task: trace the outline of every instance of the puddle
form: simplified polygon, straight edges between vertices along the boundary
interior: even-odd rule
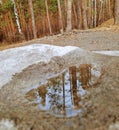
[[[81,98],[81,97],[88,93],[89,93],[88,89],[96,86],[101,75],[100,71],[98,71],[95,67],[90,64],[83,64],[78,67],[74,66],[70,67],[68,70],[65,70],[59,74],[56,75],[47,79],[47,83],[45,84],[43,84],[38,87],[33,89],[28,92],[27,91],[26,98],[31,101],[32,101],[37,104],[40,109],[44,111],[48,111],[49,113],[59,117],[70,117],[75,116],[80,112],[82,111],[81,104],[80,106]]]

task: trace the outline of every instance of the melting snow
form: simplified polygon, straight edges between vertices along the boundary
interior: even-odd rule
[[[2,51],[0,51],[0,88],[10,80],[14,74],[20,72],[25,68],[26,68],[30,65],[43,61],[44,62],[49,62],[52,57],[55,56],[62,56],[78,48],[76,47],[69,46],[63,47],[49,45],[39,44],[32,44],[34,45],[29,45],[27,46],[14,48]]]
[[[115,56],[119,56],[119,51],[93,51],[94,53],[105,54],[103,55]]]
[[[77,47],[69,46],[63,47],[50,45],[42,44],[35,44],[31,45],[20,47],[9,49],[2,51],[0,51],[0,90],[2,86],[9,82],[14,74],[17,73],[21,72],[24,68],[26,68],[31,65],[34,64],[36,64],[40,62],[44,62],[48,63],[52,57],[57,56],[61,56],[61,57],[70,52],[73,51],[73,52],[78,51],[78,53],[80,52],[81,54],[85,52],[81,49]],[[114,56],[119,56],[119,51],[94,51],[92,52],[102,54]]]

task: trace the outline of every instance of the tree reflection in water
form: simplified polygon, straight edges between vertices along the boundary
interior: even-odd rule
[[[72,115],[77,113],[80,108],[80,107],[79,103],[81,99],[80,97],[88,91],[84,90],[85,89],[91,86],[91,65],[89,64],[83,64],[78,67],[80,68],[76,68],[76,66],[74,66],[70,67],[68,71],[62,73],[55,77],[50,78],[48,79],[48,83],[45,85],[43,85],[38,88],[38,92],[40,97],[41,98],[40,103],[42,106],[48,106],[48,110],[53,113],[53,114],[66,116],[70,114]]]
[[[83,88],[85,89],[91,87],[91,73],[92,65],[90,64],[81,64],[79,67],[80,77],[80,81],[82,85]]]

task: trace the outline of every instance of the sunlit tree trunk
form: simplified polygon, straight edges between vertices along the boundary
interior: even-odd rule
[[[108,9],[109,19],[111,16],[111,9],[110,4],[110,0],[108,0]]]
[[[32,2],[32,0],[29,0],[29,4],[31,17],[32,21],[32,26],[34,38],[37,38],[37,34],[35,22],[34,13]]]
[[[102,8],[102,22],[104,22],[105,18],[105,5],[103,1]]]
[[[59,22],[60,28],[60,32],[63,33],[63,21],[62,16],[61,7],[60,0],[57,0],[58,7],[59,17]]]
[[[100,9],[99,13],[98,24],[100,24],[102,16],[102,6],[103,8],[102,4],[103,4],[101,0],[100,3]]]
[[[11,0],[14,6],[14,12],[16,20],[16,23],[19,34],[23,35],[20,24],[18,15],[16,5],[15,0]]]
[[[67,21],[66,32],[68,32],[72,30],[72,0],[68,0],[67,3]]]
[[[97,19],[97,15],[96,17],[97,13],[97,9],[96,4],[96,0],[94,0],[94,27],[96,27],[97,21],[96,23]]]
[[[64,0],[64,2],[65,14],[64,14],[66,17],[67,13],[67,0]]]
[[[51,26],[49,14],[48,5],[47,0],[45,0],[46,11],[47,15],[48,25],[51,36],[52,35],[52,31]]]
[[[28,23],[25,21],[25,16],[24,9],[23,11],[24,5],[23,6],[22,2],[17,2],[17,0],[16,0],[18,15],[19,13],[19,19],[22,30],[22,31],[24,34],[25,35],[27,31],[28,33],[28,30],[26,28]],[[25,38],[25,37],[24,36],[24,38]],[[27,38],[26,37],[26,39],[27,39]]]
[[[108,11],[107,13],[108,9],[107,0],[104,1],[105,9],[105,19],[107,19],[108,13]]]
[[[94,14],[93,16],[94,12],[94,4],[93,0],[91,0],[91,26],[94,27]]]
[[[82,0],[82,16],[83,24],[83,28],[86,29],[88,28],[87,23],[86,8],[86,1],[84,0]]]
[[[82,24],[81,9],[80,0],[78,0],[76,1],[77,9],[77,28],[80,29]]]
[[[73,8],[74,18],[73,18],[75,21],[75,25],[76,27],[78,22],[77,19],[77,15],[75,3],[73,1]]]
[[[88,26],[91,27],[91,0],[88,0],[88,5],[87,14],[87,18]]]
[[[115,4],[114,7],[115,5],[114,10],[114,24],[119,24],[119,0],[115,0]]]

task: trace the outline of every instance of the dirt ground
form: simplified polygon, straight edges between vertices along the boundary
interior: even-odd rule
[[[57,35],[35,40],[28,43],[23,44],[23,45],[40,43],[56,45],[61,46],[77,46],[82,48],[88,51],[89,53],[83,57],[78,57],[78,52],[69,54],[63,57],[56,57],[51,60],[48,64],[44,63],[45,62],[41,63],[30,66],[22,71],[22,72],[14,75],[13,79],[0,90],[0,120],[4,118],[5,119],[9,119],[14,121],[16,127],[20,130],[119,130],[119,57],[109,56],[97,54],[93,54],[89,51],[100,50],[119,50],[119,32],[117,28],[115,29],[105,28],[103,29],[80,31],[75,30],[69,34]],[[39,109],[37,105],[32,102],[29,102],[25,97],[26,90],[34,85],[39,85],[39,82],[45,82],[48,76],[58,73],[62,70],[70,66],[75,65],[79,65],[83,63],[84,65],[85,63],[96,64],[100,66],[103,74],[98,85],[94,88],[90,89],[90,93],[82,98],[82,106],[83,112],[74,117],[66,118],[67,117],[59,118],[54,116],[44,111]]]

